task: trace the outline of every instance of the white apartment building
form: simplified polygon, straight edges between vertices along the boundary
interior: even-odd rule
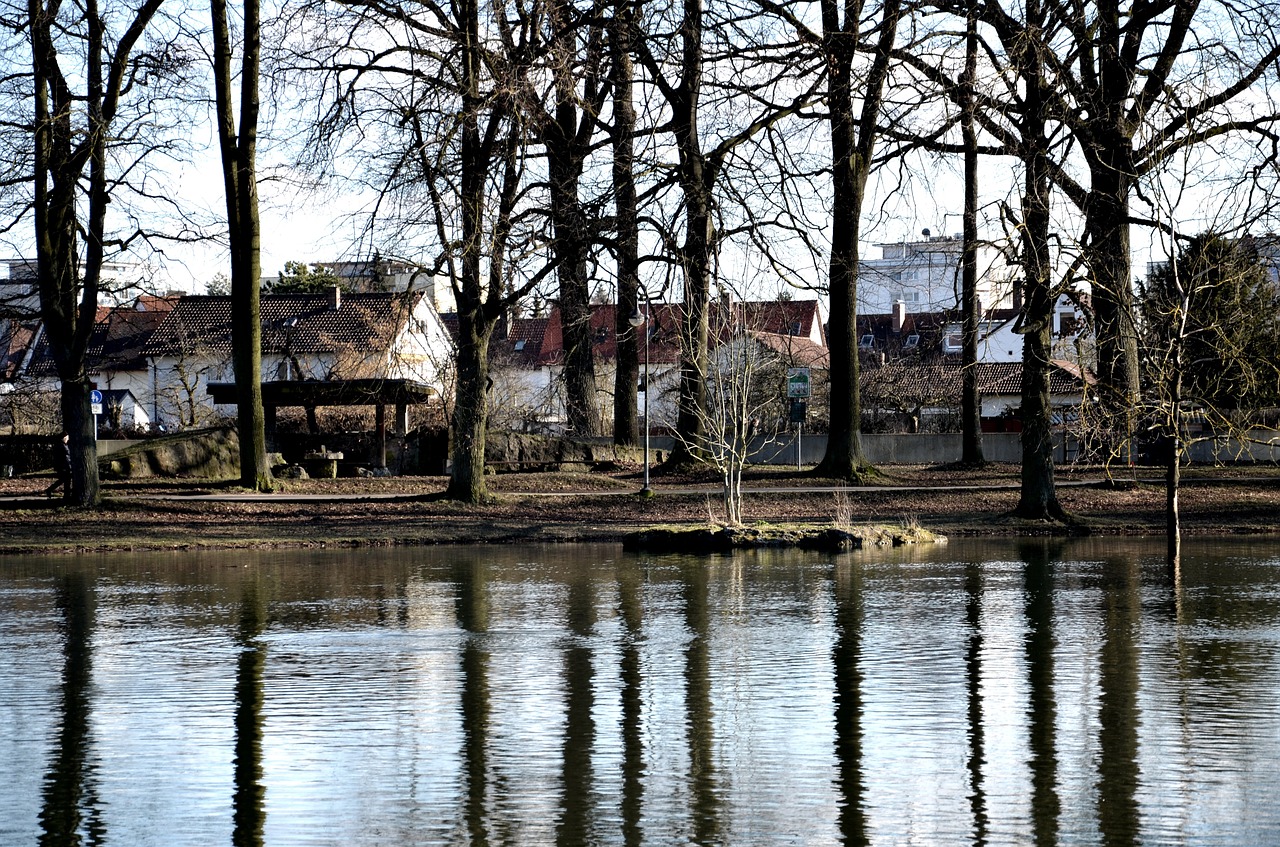
[[[932,236],[925,229],[921,241],[878,244],[882,258],[862,260],[859,264],[858,313],[870,315],[891,313],[895,303],[900,301],[910,313],[938,312],[959,308],[962,286],[963,239],[959,236]],[[983,310],[1014,308],[1014,281],[1020,277],[1019,268],[1010,262],[1004,251],[988,244],[978,247],[978,295]]]

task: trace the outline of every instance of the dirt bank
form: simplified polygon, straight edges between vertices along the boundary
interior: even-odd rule
[[[571,541],[617,541],[640,525],[704,521],[720,517],[719,497],[709,476],[655,477],[656,497],[635,496],[640,481],[633,468],[609,473],[500,475],[490,478],[495,501],[477,508],[439,499],[447,480],[441,477],[417,477],[290,481],[278,494],[250,500],[231,484],[156,480],[106,484],[104,506],[98,510],[73,510],[35,496],[48,480],[37,478],[0,480],[0,553],[216,547],[293,547]],[[998,466],[979,472],[933,467],[891,467],[878,485],[853,488],[846,493],[794,489],[832,485],[833,481],[774,471],[756,473],[746,484],[761,490],[746,496],[748,521],[829,524],[836,518],[860,524],[912,521],[948,537],[1082,532],[1119,535],[1161,534],[1164,526],[1164,492],[1154,474],[1130,473],[1120,486],[1095,483],[1103,476],[1099,468],[1062,471],[1059,500],[1080,522],[1073,528],[1013,520],[1007,516],[1017,503],[1017,467]],[[1280,471],[1193,468],[1181,498],[1187,534],[1275,533],[1280,530]]]

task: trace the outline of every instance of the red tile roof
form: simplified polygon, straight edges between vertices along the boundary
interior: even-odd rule
[[[371,351],[385,349],[410,315],[418,294],[378,293],[342,293],[338,308],[331,307],[331,293],[314,294],[262,294],[260,300],[263,353],[282,353],[287,348],[294,353],[326,353],[345,348],[354,348]],[[192,345],[222,353],[231,353],[231,304],[228,296],[191,295],[183,297],[157,329],[146,346],[146,354],[154,356],[180,355]]]
[[[943,361],[925,363],[897,360],[879,365],[864,365],[860,372],[860,383],[864,402],[869,405],[889,401],[927,405],[954,405],[960,403],[963,366],[957,362]],[[1021,390],[1022,362],[1007,363],[979,363],[976,367],[979,391],[985,395],[1019,395]],[[1059,396],[1079,395],[1084,390],[1078,366],[1054,359],[1050,375],[1050,393]],[[1095,381],[1092,374],[1085,372],[1084,383],[1092,385]]]
[[[179,298],[144,295],[127,305],[98,307],[95,321],[86,352],[86,371],[91,374],[107,371],[146,371],[148,364],[144,348],[156,329],[176,304]],[[56,367],[48,346],[47,336],[42,335],[28,370],[34,376],[56,376]]]

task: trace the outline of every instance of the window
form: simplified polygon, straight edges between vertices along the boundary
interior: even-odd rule
[[[942,352],[948,355],[963,353],[963,336],[959,333],[948,333],[944,338],[942,344]]]
[[[867,333],[862,336],[859,342],[859,349],[870,349],[874,348],[875,342],[875,335],[871,333]]]
[[[514,352],[522,352],[525,348],[526,344],[526,340],[521,339],[516,341],[514,347]]]
[[[791,324],[790,331],[790,335],[795,336],[801,336],[801,322],[798,321]]]
[[[903,347],[906,349],[912,349],[919,346],[920,338],[919,334],[911,334],[906,337]]]

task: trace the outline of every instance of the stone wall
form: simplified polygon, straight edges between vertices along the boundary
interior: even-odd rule
[[[233,479],[239,476],[239,453],[238,436],[233,428],[218,428],[178,434],[136,442],[130,446],[99,458],[101,476],[111,479],[132,479],[160,476],[211,479]]]
[[[636,462],[641,460],[640,448],[623,448],[615,446],[609,438],[573,439],[531,434],[490,432],[486,439],[486,466],[496,471],[535,470],[583,470],[599,464],[622,461]]]

